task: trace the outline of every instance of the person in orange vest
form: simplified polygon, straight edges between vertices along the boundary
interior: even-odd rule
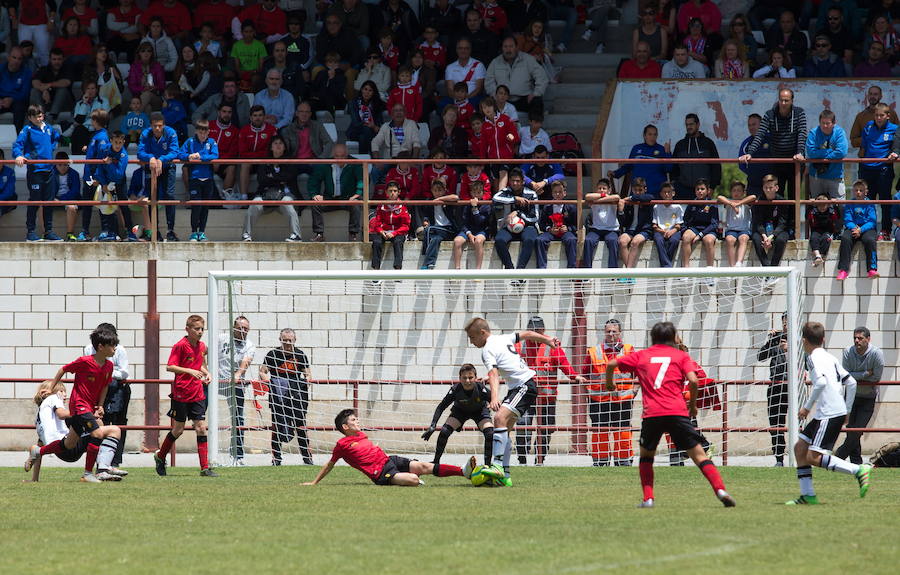
[[[631,466],[633,458],[631,419],[632,408],[636,390],[633,379],[615,370],[616,387],[615,391],[606,391],[603,381],[607,363],[618,356],[634,353],[633,345],[623,343],[621,338],[622,330],[620,321],[614,318],[606,321],[604,325],[604,340],[600,345],[588,348],[588,353],[591,363],[591,378],[594,382],[587,386],[589,398],[588,412],[593,427],[616,428],[622,429],[597,431],[591,433],[589,448],[594,466],[603,466],[613,464],[619,466]]]
[[[535,451],[535,466],[542,466],[549,447],[550,436],[556,427],[557,371],[561,371],[572,381],[582,384],[587,381],[573,369],[564,351],[560,348],[551,348],[545,344],[532,341],[516,343],[516,350],[525,360],[527,365],[537,373],[536,381],[538,389],[536,419],[537,427]],[[525,464],[525,457],[531,442],[530,432],[520,430],[517,434],[517,452],[520,464]],[[545,335],[545,322],[540,316],[535,315],[528,320],[527,329]]]

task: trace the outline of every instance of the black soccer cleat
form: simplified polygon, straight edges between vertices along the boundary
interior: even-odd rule
[[[156,473],[160,476],[167,476],[166,467],[166,463],[164,457],[160,457],[158,452],[154,452],[154,458]]]

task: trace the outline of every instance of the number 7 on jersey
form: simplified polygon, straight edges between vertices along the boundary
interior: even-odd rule
[[[650,358],[650,363],[657,364],[661,364],[654,382],[654,389],[658,389],[662,386],[667,371],[671,362],[671,358],[666,356]]]

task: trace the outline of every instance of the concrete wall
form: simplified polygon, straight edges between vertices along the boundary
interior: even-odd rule
[[[103,320],[117,324],[123,345],[128,348],[133,377],[144,377],[143,329],[147,300],[146,260],[153,255],[158,259],[161,374],[171,345],[184,334],[183,321],[189,313],[207,313],[206,279],[208,270],[368,269],[369,247],[361,244],[210,243],[206,244],[0,244],[0,378],[50,378],[59,366],[80,355],[90,330]],[[277,328],[289,325],[297,330],[299,345],[310,354],[314,379],[451,379],[460,362],[480,363],[476,350],[467,344],[461,328],[469,317],[483,313],[499,330],[522,329],[529,315],[540,312],[571,350],[571,284],[530,282],[523,292],[490,283],[456,286],[444,292],[409,282],[372,290],[361,282],[348,283],[336,294],[334,286],[312,281],[301,284],[272,283],[245,287],[235,301],[235,311],[249,315],[253,337],[263,351],[277,344]],[[767,379],[767,365],[756,362],[755,353],[767,330],[774,327],[786,305],[782,285],[769,295],[748,281],[720,280],[714,289],[670,281],[632,288],[613,282],[593,282],[586,304],[589,345],[599,341],[598,327],[609,317],[619,317],[625,326],[626,341],[644,346],[646,328],[665,317],[678,323],[695,357],[718,378],[748,380]],[[873,332],[872,342],[886,351],[885,380],[898,380],[897,310],[900,290],[893,246],[883,241],[879,251],[882,277],[873,281],[860,278],[862,267],[856,263],[847,282],[834,282],[836,246],[825,270],[810,267],[803,242],[790,244],[785,262],[803,269],[807,318],[824,322],[829,330],[827,348],[837,354],[852,341],[852,327],[866,324]],[[393,422],[422,425],[444,389],[432,386],[363,385],[359,396],[372,418],[387,417]],[[33,383],[0,382],[0,422],[29,424],[34,418]],[[731,425],[764,425],[764,387],[735,387],[730,399],[741,404],[731,415]],[[349,387],[326,386],[313,392],[322,415],[311,416],[310,424],[328,425],[327,415],[350,400]],[[875,426],[897,425],[900,392],[887,388]],[[0,432],[0,448],[21,448],[32,441],[33,432]],[[135,386],[131,422],[142,423],[142,386]],[[407,243],[405,268],[418,268],[420,243]],[[655,251],[645,247],[640,266],[657,265]],[[561,425],[569,408],[569,391],[564,387],[561,397]],[[564,265],[555,246],[550,259],[552,268]],[[868,446],[885,443],[885,435],[869,435]],[[754,448],[764,449],[769,438],[756,434]],[[449,265],[449,250],[441,252],[439,267]],[[161,394],[163,412],[168,407],[166,387]],[[416,332],[389,331],[412,324]],[[128,442],[135,448],[141,434],[132,434]],[[493,258],[489,267],[500,267]]]

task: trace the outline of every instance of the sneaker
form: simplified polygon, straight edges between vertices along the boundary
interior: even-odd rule
[[[861,464],[856,474],[855,475],[858,481],[860,498],[864,498],[869,490],[870,482],[870,477],[873,466],[869,464]]]
[[[204,242],[208,241],[208,237],[206,236],[205,232],[199,232],[198,235],[198,241],[200,242]]]
[[[844,281],[849,275],[848,271],[840,270],[837,275],[836,278],[837,281]]]
[[[154,452],[154,458],[156,473],[160,476],[166,476],[166,462],[164,458],[160,456],[158,452]]]
[[[359,241],[359,234],[357,233],[350,233],[349,236],[349,241],[351,242],[355,242]]]
[[[166,241],[169,242],[176,242],[180,241],[179,239],[173,230],[169,230],[166,235]]]
[[[287,242],[294,243],[298,242],[302,242],[302,239],[300,235],[296,234],[292,234],[284,240]]]
[[[205,468],[200,471],[200,475],[204,477],[219,477],[219,475],[214,471],[210,468]]]
[[[595,54],[603,54],[605,49],[604,45],[605,44],[601,43],[596,46],[595,50]]]
[[[113,467],[107,470],[108,473],[114,475],[121,476],[119,477],[124,477],[128,475],[128,471],[119,468]]]
[[[234,467],[241,467],[245,466],[245,462],[244,462],[243,458],[233,458],[232,461],[231,466]]]
[[[27,472],[31,470],[34,465],[36,461],[40,456],[40,447],[36,445],[32,445],[29,450],[29,455],[24,465],[24,470]]]
[[[592,31],[588,28],[582,35],[581,37],[584,41],[589,42],[591,39],[592,35]]]
[[[303,464],[306,465],[314,465],[313,459],[310,457],[306,458],[303,458]]]
[[[890,241],[891,239],[888,231],[881,231],[877,239],[877,241]]]
[[[871,269],[873,270],[869,270],[867,275],[868,279],[876,279],[880,277],[880,275],[877,269]]]
[[[62,238],[55,233],[51,231],[44,234],[44,241],[53,242],[59,242],[63,241],[63,238]]]
[[[250,234],[248,233],[243,233],[242,236],[242,241],[247,242],[251,242],[252,240],[252,238]]]
[[[778,467],[783,468],[785,465],[783,460],[776,460],[774,467]]]
[[[280,466],[282,465],[282,461],[280,460],[272,460],[271,465],[274,466]]]
[[[122,476],[117,475],[109,473],[107,469],[102,471],[100,471],[96,474],[96,478],[102,481],[122,481]]]
[[[820,503],[815,495],[812,496],[802,495],[794,500],[789,501],[784,504],[788,505],[817,505]]]
[[[320,233],[316,233],[312,240],[314,242],[324,242],[326,241],[324,235]]]
[[[435,266],[431,265],[424,265],[420,267],[420,270],[433,270]]]
[[[97,237],[97,241],[102,242],[108,242],[115,241],[116,236],[103,230]]]
[[[813,263],[813,267],[817,267],[823,265],[824,263],[824,259],[820,256],[818,256],[814,258]]]
[[[198,242],[199,240],[199,233],[195,232],[192,232],[189,237],[189,241],[192,242]]]
[[[83,231],[81,232],[80,232],[76,238],[76,241],[81,242],[88,242],[92,240],[92,238],[89,233]]]
[[[716,492],[717,497],[722,503],[726,507],[736,507],[736,502],[725,490],[721,489]]]
[[[496,480],[502,479],[505,474],[503,468],[496,464],[494,465],[486,466],[482,469],[482,473]]]
[[[92,483],[101,483],[101,481],[98,477],[91,473],[85,472],[80,480],[81,482]]]
[[[644,500],[638,505],[637,504],[637,508],[653,508],[654,506],[654,500],[655,499],[652,498]]]
[[[74,233],[70,232],[66,234],[66,236],[65,241],[69,242],[73,242],[77,241],[77,237]]]
[[[29,242],[38,242],[42,241],[42,238],[32,231],[29,231],[26,236],[26,241]]]
[[[477,460],[475,456],[471,456],[463,468],[463,475],[470,480],[472,471],[477,465]]]
[[[560,42],[560,43],[556,45],[556,51],[559,53],[564,53],[567,51],[567,47],[564,43]]]

